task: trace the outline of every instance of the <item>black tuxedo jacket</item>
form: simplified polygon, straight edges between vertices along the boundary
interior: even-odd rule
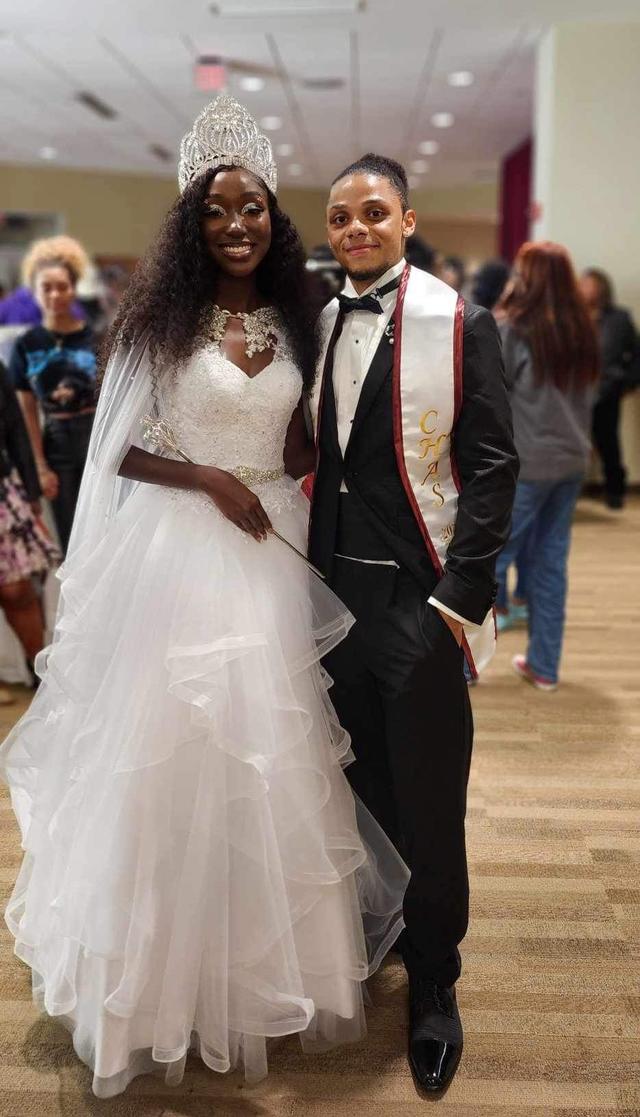
[[[439,602],[470,621],[481,624],[495,599],[496,587],[494,575],[496,559],[508,537],[518,469],[499,337],[493,316],[482,308],[465,304],[463,338],[463,401],[451,441],[461,482],[455,531],[442,578],[435,570],[403,487],[395,457],[392,411],[392,348],[385,336],[377,350],[363,385],[344,459],[339,447],[333,381],[333,346],[327,354],[320,432],[319,457],[314,485],[310,529],[309,557],[331,580],[336,542],[341,482],[345,478],[351,505],[369,529],[373,528],[395,560],[414,574],[429,595],[435,593]]]

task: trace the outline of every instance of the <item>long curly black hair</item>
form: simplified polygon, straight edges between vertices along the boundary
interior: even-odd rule
[[[123,340],[130,343],[146,329],[150,331],[150,356],[155,364],[185,360],[197,349],[205,332],[208,314],[216,295],[218,267],[207,251],[200,229],[203,204],[210,181],[221,167],[198,178],[187,188],[166,216],[156,240],[137,267],[124,295],[115,320],[104,344],[102,358],[104,364],[115,341]],[[259,293],[280,312],[307,393],[314,381],[319,347],[317,325],[319,306],[305,267],[305,253],[296,227],[278,206],[275,196],[267,190],[272,234],[270,248],[256,271]]]

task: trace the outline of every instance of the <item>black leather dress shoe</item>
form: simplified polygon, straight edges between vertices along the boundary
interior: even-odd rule
[[[409,1029],[409,1064],[418,1087],[430,1095],[441,1094],[450,1086],[460,1062],[463,1046],[463,1034],[462,1025],[456,1002],[455,987],[448,988],[425,978],[409,975],[410,1014]]]

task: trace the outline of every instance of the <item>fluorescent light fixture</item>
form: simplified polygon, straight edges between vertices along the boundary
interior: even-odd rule
[[[282,143],[276,146],[276,154],[281,157],[290,157],[292,154],[293,156],[294,148],[293,144],[289,143]]]
[[[418,151],[423,155],[433,156],[433,155],[437,154],[440,148],[440,144],[436,141],[430,140],[421,142],[418,146]]]
[[[352,14],[364,11],[366,7],[366,0],[218,0],[210,5],[210,11],[214,16],[225,17],[238,17],[263,18],[289,16],[326,16]]]
[[[301,164],[297,163],[293,163],[288,166],[288,172],[291,176],[296,177],[300,176],[303,172],[303,168]]]
[[[450,128],[454,123],[454,117],[452,113],[443,111],[435,113],[431,118],[431,122],[435,128]]]
[[[283,122],[281,118],[275,115],[264,116],[260,121],[260,126],[267,131],[278,131],[282,126]]]
[[[265,86],[265,80],[256,76],[248,75],[240,79],[240,85],[243,90],[247,92],[260,92]]]
[[[426,173],[429,169],[429,163],[424,160],[415,160],[410,164],[410,168],[413,173],[417,175]]]
[[[465,70],[451,72],[448,76],[448,82],[451,86],[460,88],[467,87],[473,84],[475,78],[473,73]]]
[[[57,150],[53,147],[49,146],[44,146],[40,149],[39,154],[41,159],[49,161],[56,159],[58,154]]]

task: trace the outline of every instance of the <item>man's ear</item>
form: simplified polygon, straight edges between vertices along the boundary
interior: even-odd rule
[[[410,237],[416,232],[417,216],[414,210],[408,209],[403,216],[402,229],[404,238]]]

